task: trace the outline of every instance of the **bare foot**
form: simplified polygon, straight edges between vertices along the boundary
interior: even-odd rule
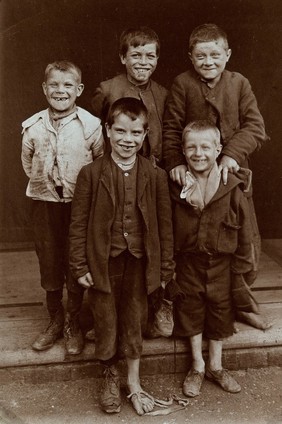
[[[252,312],[248,313],[247,312],[237,311],[236,314],[236,318],[240,321],[248,324],[256,328],[263,330],[269,329],[273,324],[273,323],[268,322],[268,321],[264,316],[260,314],[256,314]]]
[[[139,384],[127,384],[128,389],[130,394],[128,396],[132,403],[133,407],[137,413],[138,415],[142,415],[147,412],[151,412],[153,410],[154,406],[154,398],[142,389],[141,385]]]

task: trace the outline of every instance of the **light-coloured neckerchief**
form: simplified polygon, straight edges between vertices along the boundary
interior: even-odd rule
[[[186,173],[186,181],[184,185],[180,194],[180,198],[185,199],[194,209],[198,209],[202,211],[204,207],[212,198],[216,192],[219,186],[221,177],[221,172],[218,167],[216,162],[208,175],[206,189],[204,195],[202,193],[199,182],[193,174],[188,170]]]

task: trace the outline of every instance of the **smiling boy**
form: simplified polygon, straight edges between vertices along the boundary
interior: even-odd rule
[[[171,88],[166,107],[163,125],[163,154],[164,164],[173,181],[177,181],[180,185],[185,183],[186,162],[181,147],[182,132],[185,126],[191,121],[201,119],[208,119],[220,127],[221,135],[222,149],[220,160],[223,170],[223,178],[225,183],[228,172],[235,172],[241,167],[248,167],[248,159],[251,154],[262,145],[267,138],[265,133],[264,122],[257,106],[257,102],[248,80],[237,72],[232,72],[225,69],[231,55],[231,50],[228,45],[227,34],[220,28],[213,24],[203,24],[193,30],[189,40],[189,56],[194,68],[185,72],[176,77]]]
[[[49,104],[48,109],[39,112],[23,122],[22,157],[22,164],[25,172],[29,179],[26,195],[33,199],[32,206],[32,221],[36,251],[39,261],[42,287],[46,292],[46,302],[50,318],[50,322],[45,330],[38,335],[31,347],[35,350],[40,351],[50,349],[63,332],[67,354],[78,354],[82,351],[84,343],[79,323],[79,316],[83,295],[83,290],[71,276],[68,263],[68,234],[72,199],[77,176],[82,166],[88,164],[104,153],[104,143],[101,124],[100,120],[76,105],[76,99],[82,94],[84,87],[81,81],[81,70],[74,64],[67,61],[58,61],[47,65],[45,72],[45,79],[42,85],[43,91]],[[62,301],[64,284],[66,284],[68,296],[67,303],[67,313],[65,319]]]
[[[208,119],[220,129],[222,149],[219,158],[219,163],[224,184],[227,183],[228,173],[235,173],[241,168],[248,168],[250,155],[262,145],[267,139],[263,119],[257,106],[257,102],[248,80],[240,73],[226,70],[226,66],[231,56],[226,33],[216,25],[211,23],[198,26],[192,31],[189,41],[189,56],[194,68],[177,76],[173,83],[167,100],[163,123],[163,163],[172,180],[181,185],[185,184],[187,165],[182,149],[182,131],[190,121]],[[247,195],[252,224],[254,253],[253,258],[253,273],[257,274],[260,252],[260,238],[252,196],[251,190]],[[240,312],[237,319],[247,322],[255,327],[264,329],[269,326],[263,317],[247,314]]]
[[[148,112],[140,100],[132,98],[119,98],[110,108],[106,125],[107,134],[110,140],[111,151],[93,163],[82,168],[79,174],[74,195],[70,231],[70,264],[73,275],[83,287],[88,288],[89,302],[93,313],[95,334],[95,355],[100,361],[104,369],[104,378],[100,398],[100,407],[107,413],[119,413],[121,406],[120,381],[116,365],[120,355],[126,359],[127,367],[127,387],[130,399],[137,414],[141,415],[152,410],[154,406],[152,397],[141,388],[139,373],[140,359],[142,351],[142,334],[147,324],[148,296],[160,287],[162,281],[165,285],[172,279],[174,268],[171,211],[166,172],[158,167],[154,167],[150,161],[139,154],[148,129]]]
[[[160,43],[159,38],[155,32],[151,29],[146,27],[130,28],[122,33],[120,39],[119,55],[121,62],[125,67],[126,72],[106,81],[101,82],[95,91],[92,101],[92,105],[94,114],[102,119],[103,124],[105,122],[109,108],[114,101],[122,97],[131,97],[136,98],[142,101],[149,112],[149,129],[144,140],[141,152],[143,156],[155,158],[157,162],[162,160],[162,121],[167,93],[166,89],[151,79],[151,77],[157,66],[160,53]]]
[[[231,293],[231,281],[243,278],[248,279],[252,272],[252,249],[251,228],[248,204],[243,192],[242,181],[230,173],[226,185],[223,184],[220,171],[216,161],[222,149],[219,130],[208,120],[190,122],[183,131],[183,152],[188,168],[185,174],[185,183],[182,188],[176,183],[171,181],[171,196],[172,200],[177,282],[184,296],[175,302],[175,335],[189,338],[192,355],[192,366],[187,375],[183,384],[183,392],[187,397],[199,396],[204,376],[213,381],[230,393],[236,393],[242,390],[240,386],[222,366],[222,348],[224,338],[233,335],[234,314]],[[202,353],[202,343],[203,335],[209,340],[209,359],[206,367]]]

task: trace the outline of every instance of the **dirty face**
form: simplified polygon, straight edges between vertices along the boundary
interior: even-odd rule
[[[125,114],[121,113],[116,117],[114,122],[110,128],[106,123],[107,136],[109,137],[112,149],[112,153],[113,159],[117,162],[121,162],[124,164],[132,162],[135,159],[138,152],[141,148],[145,137],[147,132],[144,127],[145,122],[143,117],[141,116],[133,120],[133,119]]]
[[[204,175],[208,175],[221,151],[221,145],[215,139],[215,135],[214,131],[210,130],[204,130],[202,131],[191,131],[187,133],[184,139],[183,146],[183,152],[190,169],[194,175],[200,174]]]
[[[140,45],[136,47],[130,45],[127,52],[124,56],[120,56],[121,62],[125,65],[127,72],[127,76],[130,82],[136,85],[140,85],[148,83],[149,80],[156,68],[158,60],[157,49],[156,43],[148,43],[150,44]]]
[[[231,50],[227,48],[225,41],[223,39],[219,39],[214,41],[202,42],[197,43],[189,55],[193,65],[197,73],[204,79],[208,81],[212,81],[217,82],[225,68],[228,61],[231,55]]]
[[[78,75],[74,72],[70,71],[63,71],[52,69],[49,74],[46,81],[42,85],[43,91],[49,104],[51,108],[59,114],[61,113],[65,113],[73,108],[76,98],[80,96],[85,86],[79,81]]]

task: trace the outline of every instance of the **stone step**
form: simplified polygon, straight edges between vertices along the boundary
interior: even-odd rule
[[[98,363],[95,359],[95,343],[87,342],[83,351],[80,355],[72,356],[66,354],[64,347],[63,339],[57,341],[51,349],[43,352],[34,352],[30,346],[34,338],[48,321],[40,315],[42,307],[34,306],[18,312],[18,320],[16,313],[11,320],[11,308],[6,308],[6,320],[2,315],[2,321],[0,333],[1,346],[0,353],[0,379],[2,384],[8,383],[15,380],[24,382],[57,381],[100,376],[100,368]],[[234,370],[257,367],[278,366],[282,365],[282,303],[270,303],[260,305],[261,311],[273,324],[271,328],[265,331],[259,330],[242,323],[236,323],[240,331],[224,341],[223,364],[226,368]],[[172,338],[144,339],[143,352],[140,371],[141,375],[178,373],[186,372],[191,360],[189,344],[186,340]],[[125,365],[122,360],[120,364],[122,374],[125,374]],[[207,356],[207,344],[203,343],[204,356]]]

